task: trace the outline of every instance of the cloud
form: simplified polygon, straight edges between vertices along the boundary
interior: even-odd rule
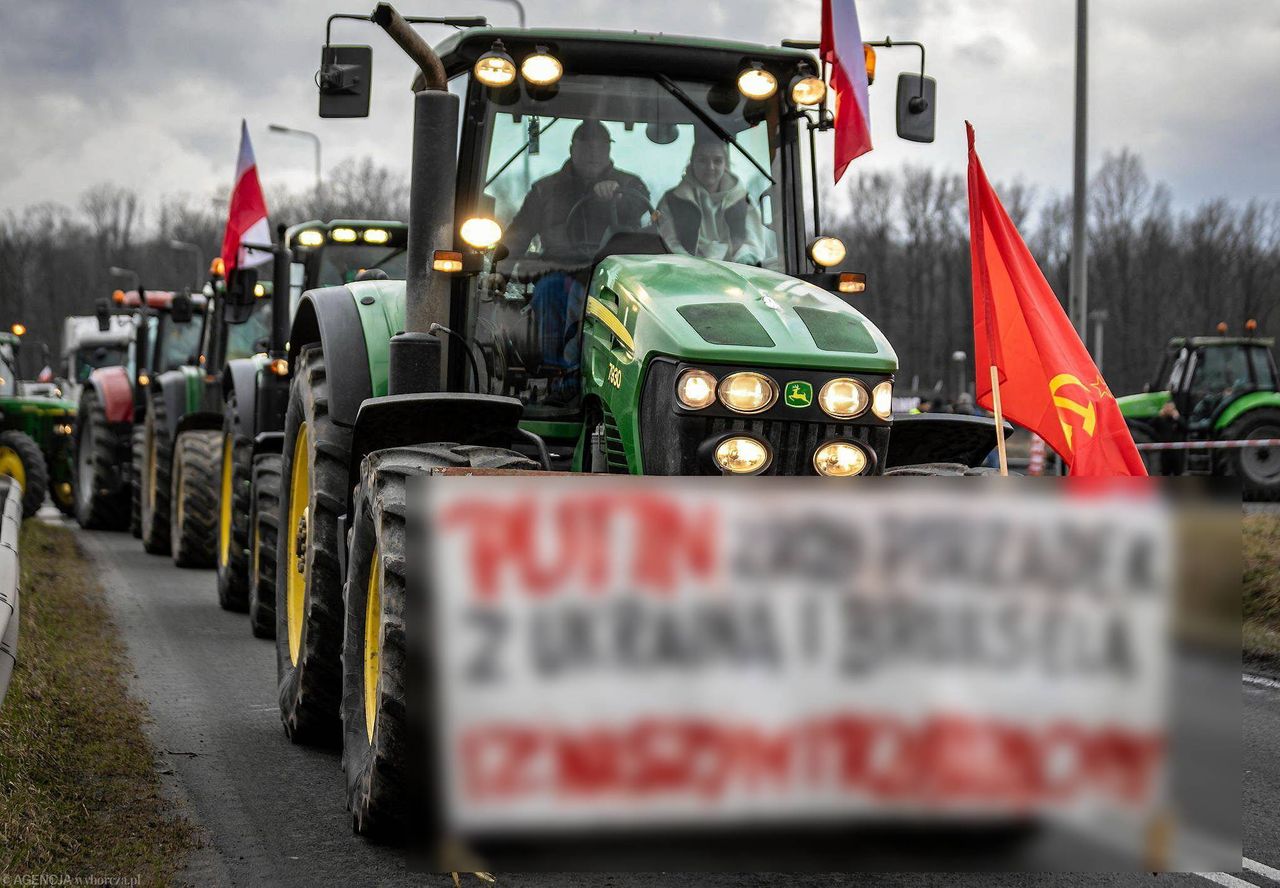
[[[73,204],[84,187],[107,180],[139,190],[149,202],[173,190],[213,196],[229,190],[241,116],[249,121],[261,172],[268,187],[310,185],[313,159],[309,142],[267,133],[272,121],[313,131],[322,138],[325,167],[366,154],[405,173],[409,156],[411,63],[371,26],[338,21],[334,41],[371,43],[376,49],[373,112],[366,121],[321,121],[317,117],[313,80],[327,16],[341,7],[312,0],[216,0],[48,0],[5,15],[0,32],[0,119],[9,122],[0,151],[0,211],[50,199]],[[1142,155],[1154,177],[1170,182],[1176,200],[1187,206],[1214,195],[1280,197],[1280,153],[1274,150],[1280,113],[1280,8],[1248,0],[1217,0],[1211,41],[1200,4],[1159,0],[1091,7],[1090,158],[1127,146]],[[859,170],[895,169],[905,162],[961,172],[964,162],[963,119],[974,120],[987,169],[1000,180],[1020,178],[1045,190],[1067,190],[1071,171],[1074,5],[1014,0],[864,0],[858,7],[865,38],[921,39],[928,47],[928,72],[939,79],[939,138],[932,146],[901,142],[892,135],[897,72],[916,69],[919,58],[907,48],[882,51],[872,98],[876,151],[857,162]],[[650,0],[624,5],[604,0],[525,0],[531,26],[649,30],[718,36],[771,44],[785,37],[817,37],[819,0]],[[514,22],[513,11],[500,3],[479,0],[469,7],[501,23]],[[427,28],[428,40],[444,37],[444,29]]]

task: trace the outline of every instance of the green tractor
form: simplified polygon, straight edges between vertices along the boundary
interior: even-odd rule
[[[648,34],[464,27],[434,50],[413,31],[415,21],[380,3],[371,16],[417,63],[407,281],[364,280],[303,293],[289,333],[289,386],[282,451],[276,603],[279,706],[286,731],[294,742],[323,742],[341,735],[352,825],[365,835],[395,833],[412,795],[407,769],[417,752],[405,721],[406,482],[413,476],[446,471],[542,471],[683,475],[855,476],[889,473],[972,475],[996,441],[992,420],[959,416],[895,419],[891,405],[896,353],[881,332],[850,304],[866,285],[863,276],[839,271],[845,247],[806,223],[820,219],[813,182],[814,132],[828,125],[818,61],[801,49]],[[325,44],[319,76],[321,117],[367,114],[371,50]],[[903,75],[899,131],[932,137],[932,109],[916,99],[922,78]],[[703,164],[721,174],[716,224],[699,225],[700,195],[688,180]]]
[[[199,347],[195,360],[153,376],[147,389],[140,472],[141,488],[141,539],[147,553],[169,555],[179,567],[208,568],[215,566],[223,409],[221,370],[226,362],[266,352],[270,342],[271,287],[264,283],[252,283],[243,297],[231,298],[220,260],[215,259],[204,292],[205,299]]]
[[[0,474],[14,478],[23,488],[22,510],[24,519],[36,513],[48,495],[61,512],[70,515],[74,507],[71,437],[76,415],[76,403],[63,399],[56,387],[48,394],[29,391],[30,384],[18,380],[18,356],[21,346],[20,336],[13,332],[0,333]]]
[[[223,414],[217,560],[217,591],[219,603],[226,610],[248,610],[251,630],[256,637],[271,638],[275,636],[276,509],[279,498],[281,451],[289,385],[286,347],[290,320],[303,292],[368,279],[405,278],[408,227],[402,222],[370,220],[312,221],[281,229],[274,255],[271,341],[266,353],[229,361],[222,372]],[[246,290],[257,283],[246,279],[240,283]]]
[[[1274,354],[1274,339],[1250,335],[1242,337],[1221,336],[1177,337],[1170,340],[1154,378],[1144,392],[1117,399],[1136,442],[1218,442],[1280,439],[1280,391]],[[1280,447],[1273,445],[1156,453],[1143,452],[1150,471],[1177,474],[1237,476],[1247,499],[1280,500]],[[1252,335],[1255,326],[1251,321],[1246,330]]]

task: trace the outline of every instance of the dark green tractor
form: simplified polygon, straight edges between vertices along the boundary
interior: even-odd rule
[[[1232,337],[1223,335],[1171,338],[1154,378],[1145,392],[1117,398],[1136,442],[1224,442],[1280,439],[1280,395],[1274,351],[1274,339],[1256,336]],[[1245,497],[1266,500],[1280,499],[1280,447],[1272,445],[1143,454],[1152,472],[1230,476],[1239,478]]]
[[[141,472],[141,525],[143,546],[148,553],[170,555],[178,566],[213,568],[216,560],[223,409],[221,371],[226,362],[266,352],[270,341],[271,310],[270,285],[252,282],[244,298],[232,300],[221,272],[221,260],[215,260],[210,282],[206,285],[198,353],[181,366],[154,375],[147,388]]]
[[[248,610],[251,630],[256,637],[275,637],[276,510],[279,499],[281,451],[289,384],[286,346],[290,322],[303,292],[374,278],[404,279],[406,266],[407,226],[402,222],[371,220],[313,220],[283,229],[273,252],[271,341],[266,352],[229,361],[222,372],[223,414],[217,560],[217,590],[220,606],[230,610]]]
[[[840,271],[845,246],[817,229],[813,136],[827,123],[819,62],[806,50],[636,33],[465,28],[432,50],[390,6],[381,3],[371,16],[417,63],[407,281],[358,281],[303,293],[289,336],[289,396],[284,425],[276,618],[280,711],[295,743],[341,737],[354,827],[363,834],[395,831],[410,803],[409,757],[417,756],[405,720],[405,491],[408,478],[444,470],[853,477],[897,473],[971,474],[996,441],[991,420],[957,416],[900,423],[890,410],[897,355],[883,334],[851,304],[866,285],[861,275]],[[733,210],[752,225],[750,238],[701,230],[673,201],[701,146],[709,145],[733,176]],[[369,48],[325,46],[319,78],[322,116],[360,116],[368,110]],[[559,173],[588,179],[571,200],[550,190]],[[932,117],[908,80],[903,117]],[[931,120],[908,119],[906,130],[931,133]]]
[[[13,333],[0,333],[0,474],[14,478],[23,488],[23,517],[30,517],[41,507],[47,494],[63,514],[72,514],[74,509],[72,435],[76,414],[76,403],[63,399],[56,387],[50,392],[32,393],[31,384],[18,380],[18,355],[22,339]]]

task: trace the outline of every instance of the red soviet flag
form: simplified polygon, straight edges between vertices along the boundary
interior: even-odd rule
[[[241,248],[241,243],[254,243],[267,245],[272,242],[266,206],[258,176],[246,123],[242,119],[242,131],[235,180],[228,208],[228,217],[221,254],[228,277],[236,266],[250,267],[271,260],[272,253]]]
[[[1012,421],[1037,433],[1065,460],[1074,476],[1147,475],[1116,401],[991,186],[974,148],[974,129],[967,123],[969,150],[968,175],[977,401],[989,410],[993,405],[990,367],[996,366],[1003,412]]]
[[[854,0],[823,0],[820,46],[820,58],[832,66],[830,77],[835,99],[834,179],[837,184],[851,161],[872,149],[869,118],[869,105],[865,53],[855,7]]]

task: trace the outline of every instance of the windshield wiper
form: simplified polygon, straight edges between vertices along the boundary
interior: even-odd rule
[[[495,173],[486,180],[484,187],[487,188],[513,163],[529,149],[535,139],[529,138],[507,161],[503,163]],[[539,127],[538,132],[539,137],[557,123],[562,118],[553,118],[550,123]]]
[[[665,75],[660,73],[654,75],[654,80],[679,101],[717,136],[737,149],[772,185],[776,184],[769,172],[749,153],[743,148],[736,138],[699,106],[677,85]]]

